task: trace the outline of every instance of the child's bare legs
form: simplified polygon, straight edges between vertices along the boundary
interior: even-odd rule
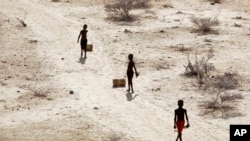
[[[180,140],[181,141],[182,141],[182,137],[181,133],[178,133],[178,135],[176,139],[176,141],[178,141],[179,138]]]
[[[83,49],[81,49],[81,58],[83,54]]]
[[[84,51],[85,51],[85,53],[84,57],[86,58],[86,51],[87,53],[86,49],[87,51],[86,47]]]
[[[127,90],[129,93],[130,89],[130,81],[131,83],[130,78],[128,78],[128,90]]]
[[[131,78],[131,84],[130,82],[132,93],[134,93],[132,80]]]
[[[127,91],[129,92],[131,88],[132,92],[133,93],[134,93],[132,81],[132,78],[128,78],[128,90]]]

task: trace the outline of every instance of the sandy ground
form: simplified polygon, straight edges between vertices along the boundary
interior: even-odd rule
[[[69,2],[52,2],[48,0],[2,0],[0,6],[0,108],[0,141],[31,141],[35,140],[64,141],[72,140],[79,141],[112,141],[116,140],[133,141],[170,141],[175,139],[177,133],[173,128],[174,109],[177,108],[177,99],[184,99],[184,106],[188,111],[191,127],[183,131],[183,140],[191,141],[225,141],[229,140],[229,124],[250,124],[250,114],[245,111],[250,108],[249,99],[250,65],[247,61],[250,57],[250,20],[250,2],[246,0],[229,0],[219,4],[212,5],[204,0],[183,0],[154,2],[151,8],[132,11],[133,15],[139,15],[136,21],[128,23],[124,22],[113,22],[106,19],[107,15],[104,10],[104,1],[76,0],[69,0]],[[233,91],[243,94],[243,99],[234,104],[236,109],[214,115],[204,115],[199,104],[209,97],[198,88],[195,79],[182,76],[185,70],[183,66],[187,64],[187,53],[193,59],[195,52],[201,56],[212,47],[215,55],[211,61],[216,68],[214,73],[237,72],[242,78],[240,87]],[[125,88],[112,88],[112,78],[126,78],[127,57],[128,53],[133,53],[140,76],[134,79],[135,94],[127,93]],[[221,24],[216,28],[217,34],[202,35],[193,32],[194,26],[190,21],[191,16],[204,16],[217,17]],[[80,59],[80,48],[77,42],[77,37],[84,23],[88,24],[88,41],[94,45],[93,52],[88,52],[87,59]],[[45,97],[34,96],[33,90],[44,92],[50,91]],[[23,18],[28,27],[23,27],[16,18]],[[182,46],[191,50],[185,52],[179,51]],[[174,8],[163,8],[167,4],[171,4]],[[68,94],[72,89],[75,94]],[[235,24],[242,25],[236,28]],[[242,17],[240,20],[235,17]]]

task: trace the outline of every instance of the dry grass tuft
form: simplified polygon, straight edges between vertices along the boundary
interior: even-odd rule
[[[22,86],[23,89],[30,91],[33,96],[37,97],[41,97],[41,98],[49,96],[47,95],[52,92],[52,89],[43,87],[34,86],[28,85]]]
[[[212,31],[212,27],[214,26],[218,26],[219,24],[219,22],[217,18],[209,18],[205,17],[205,18],[192,17],[191,20],[192,23],[196,26],[197,26],[197,31],[204,33],[208,33]]]

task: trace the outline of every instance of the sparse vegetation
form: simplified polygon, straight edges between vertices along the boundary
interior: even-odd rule
[[[185,75],[188,76],[196,76],[197,80],[198,80],[199,86],[206,83],[207,79],[210,79],[210,71],[214,70],[215,68],[213,64],[208,61],[214,56],[213,53],[213,49],[211,48],[208,52],[206,58],[204,55],[199,61],[198,59],[197,52],[195,56],[195,61],[193,64],[190,60],[188,54],[188,64],[185,66],[184,64],[185,70]]]
[[[109,17],[109,18],[122,21],[130,21],[132,20],[132,16],[130,14],[130,9],[131,11],[133,7],[132,2],[132,0],[115,0],[109,4],[106,4],[105,6],[105,10],[110,14]]]
[[[133,3],[133,7],[136,8],[146,8],[150,7],[150,1],[152,0],[134,0]]]
[[[131,10],[141,8],[146,8],[150,7],[150,1],[152,0],[114,0],[108,4],[105,5],[105,11],[109,13],[108,18],[109,19],[120,21],[132,21],[134,20],[132,15],[130,13]]]
[[[238,93],[227,93],[225,94],[220,96],[221,103],[223,103],[227,101],[232,101],[238,99],[243,99],[243,98],[242,94]]]
[[[236,106],[239,101],[237,100],[243,99],[243,98],[242,94],[235,92],[228,92],[224,89],[220,88],[215,88],[211,87],[210,90],[206,90],[205,93],[209,94],[203,98],[205,99],[200,105],[200,107],[203,108],[204,113],[205,115],[210,114],[214,115],[212,116],[217,116],[217,117],[221,115],[223,118],[223,115],[227,115],[227,119],[229,116],[233,117],[242,115],[239,113],[235,114],[236,110]],[[218,112],[220,113],[222,114],[218,114]]]
[[[224,73],[224,75],[219,75],[215,77],[212,78],[210,82],[206,83],[206,87],[213,87],[219,89],[225,89],[225,90],[229,89],[233,89],[237,88],[240,84],[240,78],[238,74],[234,73],[233,73],[228,72]]]
[[[215,112],[223,109],[223,112],[227,111],[227,108],[231,108],[235,106],[229,103],[233,102],[238,99],[242,99],[243,97],[241,94],[237,93],[230,93],[226,91],[229,90],[236,89],[240,84],[240,78],[238,74],[234,73],[227,72],[223,75],[211,76],[210,71],[214,70],[214,65],[208,62],[214,55],[212,49],[210,49],[206,57],[202,57],[201,61],[197,59],[197,53],[196,56],[195,63],[191,63],[188,57],[188,65],[186,66],[185,75],[190,76],[196,76],[199,87],[204,86],[202,87],[204,92],[210,94],[208,95],[213,97],[209,100],[208,101],[206,96],[205,99],[206,99],[200,106],[204,108],[205,108],[207,114],[208,113]]]
[[[204,113],[213,113],[219,111],[223,112],[227,112],[228,110],[232,111],[235,107],[237,100],[242,99],[244,99],[243,98],[242,94],[238,93],[234,93],[232,92],[230,93],[226,91],[223,89],[212,89],[216,91],[208,91],[208,94],[213,97],[209,100],[206,100],[201,103],[200,106],[205,109],[206,112]],[[206,99],[208,99],[207,96]]]
[[[233,108],[235,108],[235,103],[232,106],[232,102],[238,102],[235,100],[242,99],[244,98],[241,94],[233,92],[228,92],[228,90],[236,89],[240,84],[240,77],[238,74],[229,72],[224,73],[224,75],[220,75],[214,76],[211,75],[211,71],[215,68],[213,64],[208,61],[214,56],[212,48],[208,51],[208,52],[206,57],[201,57],[203,58],[199,60],[196,53],[195,59],[195,63],[191,63],[191,62],[188,55],[188,65],[184,66],[185,68],[185,75],[188,76],[194,76],[197,78],[198,82],[199,88],[202,88],[203,92],[210,95],[204,97],[205,100],[199,105],[203,108],[204,108],[205,114],[210,113],[212,113],[220,111],[220,112],[228,114],[228,111],[232,111]]]
[[[205,18],[192,17],[191,20],[192,23],[197,26],[197,30],[200,32],[204,33],[208,33],[208,32],[212,31],[212,27],[214,26],[218,26],[219,24],[219,22],[217,18],[209,18],[205,17]]]
[[[240,99],[244,99],[243,98],[242,94],[234,92],[229,92],[226,90],[232,89],[236,89],[239,85],[239,76],[236,74],[228,73],[223,74],[225,75],[219,75],[210,79],[206,83],[203,90],[204,90],[204,92],[210,94],[208,95],[213,97],[209,100],[205,100],[200,106],[204,108],[205,108],[206,113],[212,113],[218,111],[224,112],[228,112],[229,108],[232,111],[233,108],[235,108],[236,100]],[[205,97],[206,99],[208,98],[206,97]]]
[[[42,97],[40,98],[47,97],[47,94],[53,91],[51,90],[53,89],[47,88],[34,86],[28,85],[22,86],[23,89],[30,91],[33,96],[38,97]]]

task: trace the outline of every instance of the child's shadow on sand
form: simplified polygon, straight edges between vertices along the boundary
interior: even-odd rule
[[[127,101],[131,101],[135,99],[138,95],[137,94],[133,96],[132,93],[128,92],[126,95]]]
[[[85,64],[87,58],[80,57],[79,60],[78,62],[77,60],[78,63]]]

